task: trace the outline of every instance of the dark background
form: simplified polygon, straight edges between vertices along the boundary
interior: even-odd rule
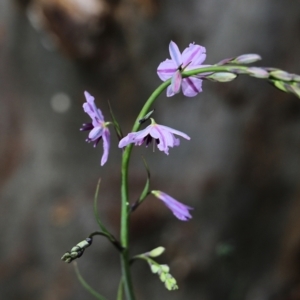
[[[83,91],[87,90],[96,97],[97,104],[109,121],[107,99],[111,101],[115,114],[125,133],[129,131],[138,112],[149,95],[161,83],[156,73],[157,64],[169,57],[168,44],[172,38],[182,50],[192,41],[207,48],[207,64],[213,64],[225,58],[248,53],[259,53],[264,58],[258,65],[275,67],[300,74],[300,2],[295,0],[168,0],[164,1],[154,0],[34,0],[0,0],[0,299],[61,300],[94,299],[78,283],[72,266],[59,261],[62,254],[97,229],[92,210],[92,201],[98,177],[102,178],[99,201],[100,215],[107,226],[118,237],[119,225],[120,195],[119,191],[121,151],[117,147],[117,140],[113,133],[111,152],[107,164],[101,168],[102,144],[95,149],[84,142],[86,134],[79,131],[80,125],[90,119],[82,111]],[[181,146],[170,150],[170,156],[141,147],[134,149],[130,167],[130,194],[133,202],[143,187],[146,175],[140,155],[144,155],[150,165],[153,189],[160,189],[194,208],[192,221],[180,223],[160,201],[151,197],[133,214],[131,226],[131,251],[133,255],[162,245],[168,250],[158,260],[171,266],[171,272],[178,281],[179,291],[169,292],[142,260],[131,267],[137,299],[193,299],[216,300],[261,299],[300,300],[300,101],[295,96],[282,93],[261,80],[241,76],[233,82],[225,84],[204,82],[203,93],[194,98],[186,98],[181,94],[168,99],[163,93],[155,104],[155,118],[157,122],[181,130],[191,136],[191,141],[182,141]],[[105,239],[95,238],[94,243],[78,262],[82,274],[91,285],[109,299],[115,299],[120,274],[118,254]]]

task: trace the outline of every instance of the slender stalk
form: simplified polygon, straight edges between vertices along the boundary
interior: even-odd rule
[[[129,144],[125,149],[122,156],[121,177],[122,175],[121,184],[121,228],[120,232],[121,240],[121,244],[124,248],[124,250],[121,254],[121,264],[124,288],[127,300],[134,300],[135,298],[132,284],[130,271],[129,266],[129,234],[128,230],[129,224],[129,213],[130,211],[128,195],[128,172],[129,162],[133,145]],[[158,97],[171,83],[171,78],[161,84],[151,95],[146,102],[142,108],[132,128],[132,132],[136,132],[140,126],[139,120],[143,118],[148,112],[150,108],[155,101]],[[194,70],[183,72],[182,76],[185,77],[202,73],[215,72],[224,72],[228,71],[233,68],[246,71],[247,67],[235,65],[227,66],[211,66]]]
[[[132,149],[132,143],[125,148],[123,153],[122,160],[122,166],[121,173],[122,177],[121,188],[121,196],[122,200],[121,209],[121,243],[125,250],[121,254],[121,260],[122,272],[124,283],[124,287],[127,300],[133,300],[135,299],[132,285],[130,272],[129,267],[129,255],[128,251],[129,237],[128,229],[129,221],[129,212],[128,185],[128,169],[130,157]],[[152,94],[146,102],[140,112],[136,120],[132,129],[132,133],[138,130],[140,125],[139,120],[146,114],[153,103],[156,99],[164,90],[170,83],[170,79],[159,86]]]
[[[214,65],[197,69],[186,71],[183,72],[182,75],[184,77],[205,73],[216,72],[232,72],[232,70],[247,71],[247,69],[250,67],[237,65],[233,64],[231,65],[227,64],[229,65]]]
[[[76,275],[79,281],[86,290],[96,298],[99,300],[106,300],[106,298],[101,295],[92,288],[84,279],[80,273],[76,262],[73,262],[74,270],[75,268]]]

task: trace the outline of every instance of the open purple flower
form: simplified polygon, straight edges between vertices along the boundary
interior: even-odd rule
[[[94,102],[94,97],[89,94],[86,90],[84,93],[86,101],[83,105],[84,111],[89,115],[92,120],[92,123],[84,123],[80,129],[81,131],[85,131],[90,130],[88,137],[86,140],[88,142],[94,142],[94,147],[96,147],[100,140],[103,138],[103,154],[101,160],[101,167],[106,163],[108,157],[110,145],[110,134],[109,130],[107,126],[109,122],[105,123],[101,110],[97,108]]]
[[[156,197],[164,202],[164,203],[172,212],[179,220],[186,221],[192,218],[191,214],[190,214],[189,210],[192,210],[193,208],[183,204],[178,201],[167,194],[163,192],[156,190],[150,192]]]
[[[131,143],[140,146],[145,142],[147,147],[151,143],[153,139],[156,141],[158,149],[168,155],[169,147],[179,146],[181,140],[175,138],[174,134],[178,135],[190,141],[190,137],[184,133],[166,126],[160,125],[155,123],[154,119],[151,118],[151,124],[143,130],[136,132],[129,133],[127,136],[120,140],[119,144],[119,148],[122,148],[126,146]]]
[[[188,48],[185,49],[182,54],[181,54],[177,45],[172,40],[169,45],[169,50],[171,59],[167,59],[158,66],[157,73],[161,80],[165,81],[172,78],[171,85],[167,89],[167,96],[170,97],[179,92],[181,87],[184,95],[188,97],[192,97],[196,95],[202,91],[202,80],[193,76],[182,78],[181,72],[185,70],[190,70],[203,67],[205,66],[200,64],[202,64],[206,57],[206,49],[202,46],[191,43]]]

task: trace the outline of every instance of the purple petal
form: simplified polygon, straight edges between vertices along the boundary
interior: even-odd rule
[[[140,145],[143,143],[143,139],[148,135],[151,129],[151,125],[149,125],[149,126],[142,130],[141,131],[129,133],[128,135],[120,140],[118,147],[121,148],[125,147],[126,146],[131,143],[136,143],[134,144]]]
[[[85,90],[84,94],[87,102],[83,104],[83,108],[86,113],[90,116],[93,121],[94,121],[97,119],[96,123],[103,122],[104,122],[104,118],[100,109],[97,108],[94,102],[95,98],[92,96],[86,91]],[[96,126],[95,123],[94,126]]]
[[[103,154],[101,160],[101,166],[102,166],[107,162],[110,146],[110,133],[108,129],[106,127],[103,133]]]
[[[182,64],[182,59],[181,54],[177,45],[172,40],[169,45],[169,50],[171,58],[176,64],[177,68]]]
[[[173,89],[174,94],[178,93],[180,90],[182,79],[181,73],[180,70],[177,70],[172,77],[171,86],[172,91]]]
[[[151,131],[148,133],[155,139],[159,139],[159,144],[157,145],[159,150],[162,151],[164,151],[168,156],[168,149],[167,144],[165,138],[164,132],[160,127],[160,125],[156,124],[152,125],[150,125],[151,127]]]
[[[182,81],[182,90],[184,95],[188,97],[192,97],[195,96],[202,91],[202,80],[194,77],[187,77],[189,78],[184,78]]]
[[[168,59],[158,65],[157,73],[159,77],[162,81],[165,81],[172,77],[172,76],[177,69],[178,69],[174,61]]]
[[[134,143],[134,140],[133,139],[135,135],[135,133],[129,133],[128,135],[121,139],[118,145],[119,148],[123,148],[124,147],[131,143]]]
[[[94,100],[95,98],[86,91],[85,90],[84,94],[87,102],[91,104],[94,104]]]
[[[149,134],[151,130],[153,125],[150,125],[148,126],[144,129],[140,131],[136,132],[133,139],[134,139],[134,142],[140,141],[144,141],[142,140]]]
[[[158,125],[161,127],[165,130],[177,135],[178,135],[188,140],[190,140],[190,137],[186,134],[180,131],[174,129],[170,127],[162,125]]]
[[[177,137],[176,139],[173,135],[174,140],[173,145],[175,146],[179,146],[180,145],[180,141]]]
[[[175,95],[175,94],[171,86],[172,85],[168,86],[167,91],[167,97],[170,97]]]
[[[174,147],[177,142],[176,143],[176,139],[173,134],[169,131],[164,129],[161,125],[156,125],[158,126],[161,133],[161,139],[163,139],[164,144],[160,143],[157,146],[160,151],[164,151],[167,156],[169,153],[169,148],[167,147]]]
[[[99,138],[99,136],[100,138],[103,132],[103,128],[99,126],[95,127],[90,131],[88,138],[89,136],[89,139],[93,141]]]
[[[190,44],[189,47],[184,50],[182,54],[183,68],[187,65],[189,64],[194,65],[201,65],[206,58],[206,49],[203,47],[199,45]]]
[[[158,198],[164,202],[164,203],[172,212],[179,220],[186,221],[192,218],[191,213],[190,215],[189,210],[192,210],[193,208],[183,204],[178,201],[167,194],[163,192],[159,191],[152,191],[152,195],[153,194]]]
[[[179,146],[180,144],[180,140],[176,138],[175,137],[172,133],[168,131],[164,131],[165,133],[165,137],[167,146],[170,147]]]
[[[96,111],[96,115],[98,118],[100,122],[104,122],[104,118],[102,113],[100,109],[97,108]]]
[[[89,103],[85,102],[83,105],[84,112],[88,114],[91,118],[92,119],[94,118],[95,114],[95,110],[93,106],[94,105],[92,105]]]

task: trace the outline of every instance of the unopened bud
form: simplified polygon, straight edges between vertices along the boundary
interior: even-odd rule
[[[268,78],[269,76],[269,74],[265,69],[256,67],[252,67],[247,69],[247,73],[251,76],[258,78]]]
[[[283,91],[286,92],[289,90],[286,88],[288,85],[281,81],[274,80],[270,81],[274,84],[274,86]]]
[[[234,63],[244,64],[248,64],[258,61],[262,59],[260,55],[256,54],[246,54],[239,56],[235,58]]]
[[[231,62],[233,62],[231,61],[235,59],[233,58],[228,58],[224,59],[217,63],[216,65],[225,65]]]
[[[219,72],[217,73],[213,73],[212,75],[206,76],[206,78],[214,81],[221,82],[228,82],[234,80],[237,76],[237,75],[232,73],[226,72]]]
[[[86,239],[82,241],[72,248],[71,251],[66,252],[60,259],[66,262],[69,263],[76,259],[77,258],[81,257],[84,252],[84,250],[92,244],[92,238],[86,238]]]
[[[300,76],[296,74],[292,74],[293,78],[293,81],[298,82],[300,82]]]
[[[292,91],[292,93],[293,93],[298,97],[300,98],[300,86],[296,84],[294,84],[290,86]]]
[[[165,264],[161,265],[160,265],[162,273],[163,272],[168,273],[170,270],[169,266]]]
[[[152,264],[150,265],[152,273],[155,273],[153,274],[158,273],[159,269],[160,271],[160,267],[161,266]]]
[[[159,247],[158,247],[154,249],[147,253],[148,256],[153,257],[157,257],[161,255],[165,250],[165,248],[161,246]]]
[[[277,71],[272,71],[270,72],[270,76],[271,76],[276,79],[284,81],[291,81],[293,79],[293,75],[287,72],[280,70],[275,70]]]

